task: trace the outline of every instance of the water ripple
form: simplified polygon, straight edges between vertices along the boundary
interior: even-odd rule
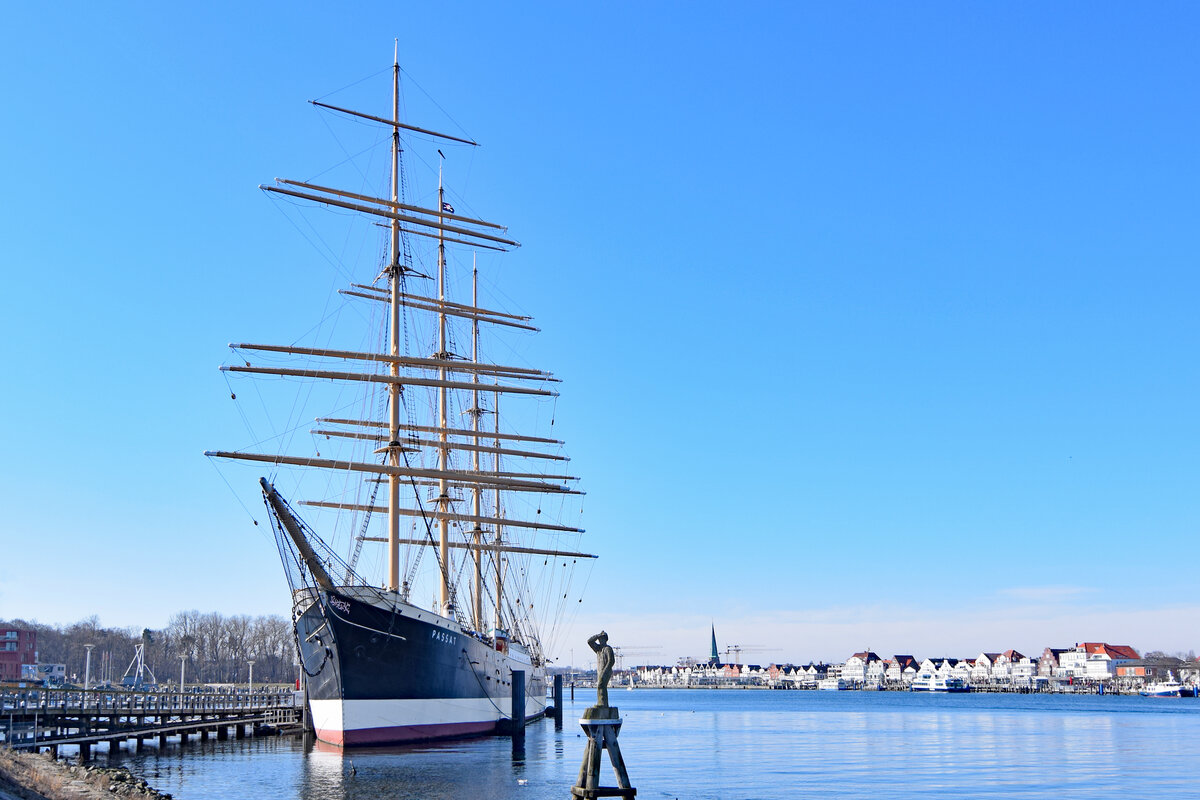
[[[973,695],[931,696],[900,693],[640,690],[618,694],[625,722],[620,741],[638,797],[728,800],[779,800],[783,798],[877,798],[884,794],[978,798],[1082,800],[1101,796],[1198,798],[1194,745],[1200,738],[1200,701],[1109,697]],[[480,796],[495,800],[564,800],[579,768],[584,743],[575,721],[586,704],[570,706],[561,731],[545,720],[529,727],[524,754],[515,756],[507,739],[494,738],[402,748],[343,751],[290,739],[266,738],[190,744],[113,757],[149,778],[154,786],[188,800],[241,800],[250,796],[306,800],[429,800]]]

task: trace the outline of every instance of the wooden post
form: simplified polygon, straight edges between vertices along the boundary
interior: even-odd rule
[[[554,715],[556,721],[561,723],[563,716],[563,675],[560,673],[554,676],[553,691]]]
[[[615,797],[634,798],[637,790],[631,786],[617,739],[622,724],[617,707],[593,706],[585,711],[584,718],[579,721],[587,737],[583,760],[576,784],[571,790],[572,796],[586,800],[593,800],[599,797]],[[606,787],[598,785],[603,750],[607,750],[617,779],[618,787]]]
[[[228,739],[228,726],[226,723],[222,723],[216,728],[217,734],[217,741],[224,741]]]
[[[91,744],[84,742],[79,744],[79,761],[82,763],[89,761],[91,757]]]
[[[237,739],[244,739],[246,735],[245,725],[241,723],[237,723],[234,725],[235,737]]]
[[[303,684],[304,693],[303,698],[304,705],[301,711],[304,734],[315,734],[315,730],[312,718],[307,681],[305,680]]]
[[[160,733],[158,736],[158,748],[161,750],[166,748],[167,744],[167,735],[164,733]]]

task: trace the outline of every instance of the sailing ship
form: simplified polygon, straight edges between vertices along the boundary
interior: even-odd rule
[[[529,316],[480,306],[475,254],[505,252],[520,246],[502,226],[453,207],[462,202],[444,185],[442,146],[476,147],[476,141],[401,121],[401,68],[393,61],[390,118],[310,100],[325,113],[380,127],[390,139],[390,196],[380,197],[305,181],[279,179],[260,188],[274,196],[356,215],[386,231],[377,275],[341,290],[348,303],[366,303],[380,322],[376,349],[338,349],[329,344],[232,344],[238,360],[220,368],[231,375],[285,377],[299,385],[353,387],[359,415],[334,412],[318,418],[313,441],[351,451],[345,456],[240,450],[205,452],[211,458],[247,461],[325,474],[326,496],[295,503],[337,514],[332,535],[319,535],[280,492],[279,476],[259,481],[291,592],[296,643],[316,737],[332,745],[375,745],[488,734],[508,726],[523,688],[525,720],[535,720],[546,712],[546,617],[563,616],[573,565],[596,556],[567,547],[583,530],[543,516],[541,502],[580,496],[576,477],[548,472],[543,462],[565,463],[561,440],[505,428],[499,407],[557,397],[553,374],[527,366],[509,366],[481,358],[480,329],[536,331]],[[413,181],[404,157],[414,146],[437,150],[437,192],[430,203],[408,195]],[[469,255],[471,302],[450,300],[451,273]],[[379,583],[364,577],[363,543],[387,544]],[[455,352],[464,326],[469,326],[470,354]],[[426,605],[416,599],[426,588],[438,595]],[[558,601],[538,609],[534,597]],[[539,584],[534,567],[551,576]],[[371,535],[381,520],[385,531]]]

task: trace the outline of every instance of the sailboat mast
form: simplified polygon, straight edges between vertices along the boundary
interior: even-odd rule
[[[473,553],[474,559],[474,594],[473,599],[474,629],[481,632],[483,621],[482,594],[482,531],[477,521],[472,531],[472,537],[475,548]],[[478,388],[472,390],[473,402],[471,411],[473,432],[478,443],[481,412]],[[472,323],[472,361],[478,363],[479,322],[476,318]],[[481,503],[482,487],[476,484],[473,488],[473,514],[477,520],[481,515]],[[478,276],[473,256],[472,305],[478,308]],[[471,466],[477,474],[480,470],[480,450],[474,449]],[[479,382],[479,375],[476,371],[472,377],[472,383],[477,387]]]
[[[445,283],[446,272],[444,230],[445,201],[441,159],[439,162],[438,213],[439,217],[438,252],[439,346],[437,358],[444,360],[449,358],[446,341],[447,325]],[[450,578],[451,570],[449,560],[449,505],[448,482],[444,477],[439,480],[438,508],[442,513],[439,525],[439,548],[441,571],[441,613],[450,616]],[[439,388],[439,470],[449,470],[449,445],[446,431],[448,427],[447,412],[447,390],[444,385]],[[444,382],[447,378],[447,370],[442,365],[439,369],[439,378]]]
[[[498,548],[495,553],[496,583],[495,616],[495,626],[496,630],[502,630],[503,564],[504,560]],[[499,392],[494,392],[493,411],[495,417],[494,422],[495,442],[499,442]],[[495,516],[497,520],[502,519],[501,490],[497,487],[495,491]],[[495,526],[495,537],[494,542],[497,548],[502,544],[502,527],[498,521]],[[497,446],[494,457],[494,467],[496,472],[500,473],[501,459],[499,449]]]
[[[399,219],[392,219],[391,224],[390,300],[390,354],[395,357],[400,357],[400,296],[401,260]],[[399,592],[400,584],[399,564],[400,488],[400,476],[393,474],[389,476],[388,553],[388,570],[387,589]],[[401,387],[400,383],[390,383],[389,388],[389,429],[388,462],[398,468],[401,453],[399,440]],[[400,150],[399,127],[394,127],[392,138],[392,201],[399,203],[399,156]],[[393,71],[393,121],[399,123],[399,72],[397,39]],[[399,378],[399,364],[394,361],[390,366],[391,377]]]

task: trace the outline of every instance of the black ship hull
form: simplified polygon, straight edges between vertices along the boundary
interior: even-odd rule
[[[338,746],[379,745],[489,734],[512,718],[513,671],[524,672],[526,719],[544,715],[546,692],[544,668],[536,665],[520,645],[486,639],[460,629],[456,623],[369,587],[340,587],[335,592],[304,590],[296,594],[297,633],[316,738]]]

